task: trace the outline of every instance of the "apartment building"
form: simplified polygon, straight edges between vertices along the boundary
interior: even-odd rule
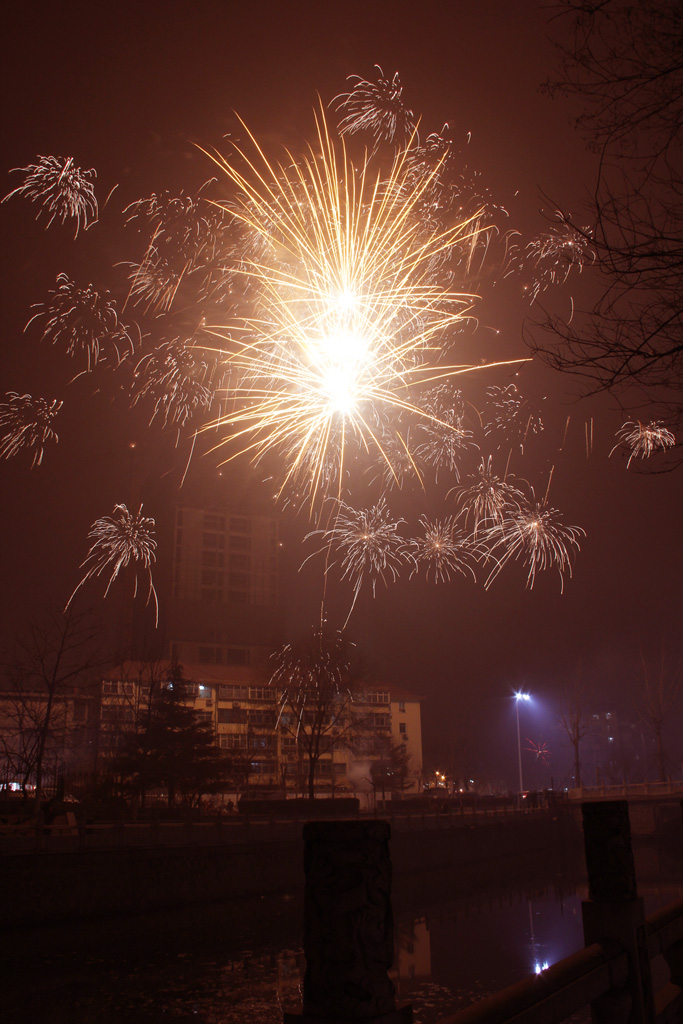
[[[311,747],[317,746],[318,755],[314,759],[314,792],[319,796],[357,795],[367,807],[379,792],[385,798],[421,792],[422,760],[420,697],[387,685],[376,685],[323,707],[310,701],[304,710],[270,683],[264,671],[248,665],[200,664],[183,664],[183,677],[188,683],[188,696],[194,710],[212,725],[218,746],[244,766],[242,788],[251,798],[307,794]],[[115,753],[127,731],[142,725],[149,700],[150,685],[164,685],[164,668],[131,662],[107,672],[102,684],[100,749],[105,757]]]

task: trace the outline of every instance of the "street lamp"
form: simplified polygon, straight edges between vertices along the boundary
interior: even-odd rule
[[[521,747],[520,725],[519,718],[519,705],[521,701],[529,702],[531,698],[530,694],[519,691],[514,692],[515,701],[517,734],[518,756],[519,786],[520,802],[523,800],[523,781],[522,770]]]

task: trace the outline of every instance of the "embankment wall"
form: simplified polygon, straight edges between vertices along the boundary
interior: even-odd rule
[[[264,839],[211,845],[7,854],[0,859],[0,929],[12,928],[216,903],[237,897],[262,896],[303,890],[303,839]],[[570,816],[548,816],[513,821],[409,831],[394,830],[390,845],[395,887],[415,890],[419,880],[437,873],[465,882],[480,875],[485,864],[513,879],[516,869],[534,857],[562,857],[570,846],[580,847],[581,835]]]

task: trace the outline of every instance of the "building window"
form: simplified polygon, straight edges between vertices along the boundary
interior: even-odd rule
[[[198,653],[199,662],[202,664],[222,664],[222,651],[220,647],[199,646]]]
[[[400,713],[405,713],[406,709],[406,704],[405,700],[400,700],[398,703],[398,709]]]
[[[264,700],[271,701],[275,700],[275,688],[255,687],[249,687],[249,698],[255,700]]]
[[[219,724],[247,724],[247,710],[231,708],[233,709],[218,708],[218,720]]]
[[[388,691],[371,691],[365,695],[364,700],[365,703],[376,704],[389,704],[390,700],[390,696]]]
[[[248,648],[229,647],[226,651],[225,662],[226,665],[245,665],[249,664],[249,652]]]
[[[245,686],[220,684],[218,687],[218,694],[219,700],[240,700],[248,698],[248,688]]]
[[[221,734],[219,737],[219,744],[222,749],[237,750],[242,750],[246,751],[247,747],[247,733],[230,733],[228,734]]]
[[[403,735],[406,734],[407,729],[406,727],[406,723],[404,722],[400,722],[399,725],[399,733]]]
[[[274,728],[276,724],[276,715],[275,711],[267,710],[250,710],[248,714],[248,719],[250,727],[265,728]]]

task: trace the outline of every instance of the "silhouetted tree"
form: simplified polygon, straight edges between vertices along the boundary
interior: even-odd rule
[[[593,724],[593,717],[586,707],[588,687],[579,665],[573,677],[563,688],[560,699],[560,711],[559,716],[560,722],[568,737],[573,750],[573,762],[575,786],[580,789],[582,785],[580,750],[582,741],[591,731]]]
[[[373,761],[371,767],[371,778],[375,791],[380,790],[384,800],[387,792],[402,792],[412,787],[412,780],[409,776],[410,764],[412,757],[403,744],[391,744],[387,756]]]
[[[5,666],[7,685],[3,701],[3,721],[0,736],[3,754],[12,771],[20,778],[24,792],[30,781],[35,786],[34,795],[36,807],[40,806],[48,770],[55,775],[68,757],[71,738],[82,733],[75,718],[75,708],[80,699],[91,697],[97,680],[96,670],[102,663],[99,645],[101,634],[99,628],[87,614],[51,611],[44,616],[31,621],[25,634],[19,636]]]
[[[114,769],[128,778],[143,800],[146,792],[152,786],[166,787],[169,807],[173,807],[179,797],[196,805],[202,795],[222,789],[231,773],[232,763],[216,745],[212,723],[205,722],[193,706],[189,682],[184,679],[182,666],[172,662],[163,673],[153,672],[149,678],[146,701],[138,728],[124,735],[121,750],[114,763]]]
[[[663,643],[659,655],[656,659],[647,657],[641,647],[639,654],[639,685],[634,703],[640,722],[655,742],[656,761],[658,781],[666,781],[667,777],[663,732],[664,727],[679,699],[683,683],[683,664],[680,660],[676,662],[666,655]]]
[[[561,70],[557,79],[546,83],[546,91],[578,98],[583,108],[575,123],[591,148],[600,154],[598,177],[592,194],[592,225],[587,229],[569,214],[562,214],[566,223],[591,240],[596,257],[594,279],[601,295],[591,310],[576,310],[568,323],[548,312],[542,323],[556,338],[548,341],[548,333],[534,332],[532,346],[556,368],[584,376],[594,390],[626,391],[627,405],[653,403],[670,426],[683,425],[683,292],[679,286],[683,261],[683,220],[681,216],[683,137],[683,9],[669,0],[641,0],[629,4],[619,0],[559,0]]]
[[[369,720],[369,715],[361,706],[362,693],[353,677],[351,660],[352,644],[339,633],[331,633],[316,629],[301,643],[284,645],[274,656],[275,667],[270,682],[279,692],[279,726],[283,732],[296,740],[297,751],[304,762],[308,798],[314,799],[316,768],[323,756],[339,746],[351,746],[353,739]]]

